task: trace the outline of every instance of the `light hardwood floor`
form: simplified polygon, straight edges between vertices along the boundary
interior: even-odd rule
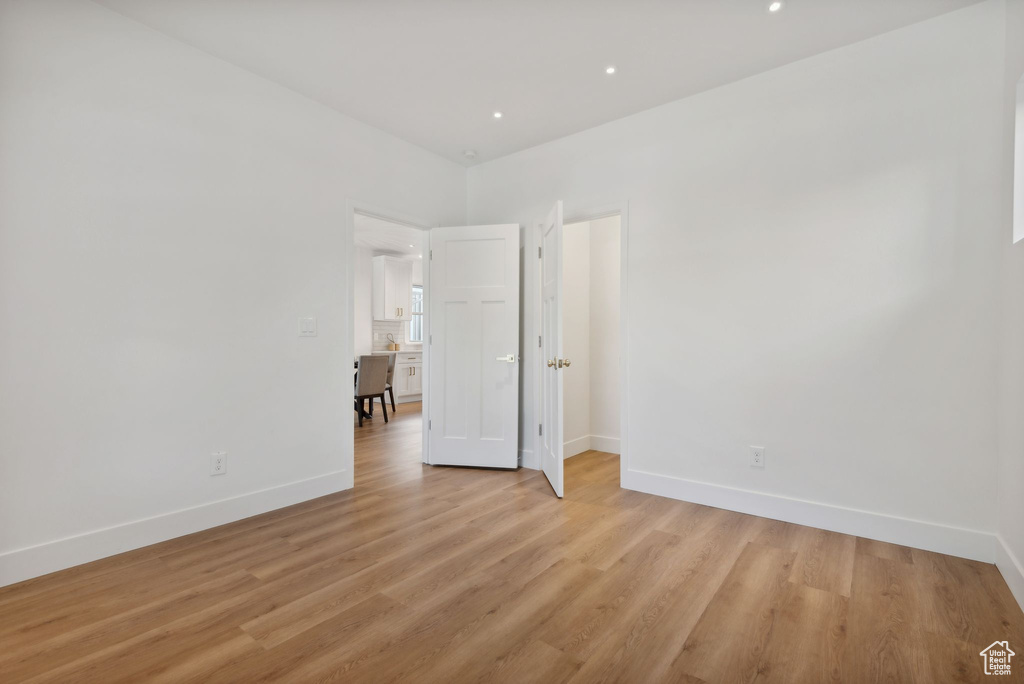
[[[505,472],[425,467],[419,463],[419,404],[405,404],[387,427],[378,416],[357,431],[356,487],[349,491],[0,589],[0,682],[260,682],[606,682],[957,682],[984,681],[979,651],[993,641],[1008,639],[1024,663],[1024,617],[994,566],[622,490],[616,456],[589,451],[566,462],[566,500],[555,500],[542,474],[532,471]],[[1015,662],[1016,676],[1001,681],[1021,681],[1024,665]]]

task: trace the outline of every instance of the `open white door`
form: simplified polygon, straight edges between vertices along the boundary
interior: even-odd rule
[[[429,354],[429,462],[433,465],[451,465],[514,469],[518,466],[519,326],[519,268],[520,256],[519,225],[502,225],[438,228],[430,230],[429,284],[430,347]]]
[[[563,497],[563,390],[562,369],[564,365],[562,350],[563,262],[562,258],[563,244],[562,204],[559,200],[540,228],[541,317],[541,379],[540,383],[541,401],[540,439],[542,468],[557,496]]]

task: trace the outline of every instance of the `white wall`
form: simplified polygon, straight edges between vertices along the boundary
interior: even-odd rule
[[[590,224],[585,222],[565,226],[563,245],[563,343],[562,348],[564,357],[571,360],[572,365],[563,371],[563,437],[565,458],[589,449],[591,399],[592,391],[590,368],[591,331],[590,302],[591,276]]]
[[[590,405],[590,422],[591,448],[618,454],[619,446],[621,401],[620,392],[620,256],[620,217],[612,216],[590,222],[590,325],[590,366],[591,386],[599,389],[593,392]],[[651,401],[668,401],[670,397],[656,396]],[[645,331],[649,335],[659,335],[660,330]],[[673,317],[666,312],[665,319]],[[645,339],[641,332],[640,343]]]
[[[353,290],[354,320],[354,356],[369,354],[373,351],[372,282],[372,263],[373,255],[372,251],[362,248],[354,248],[353,262],[354,276]]]
[[[628,200],[628,401],[627,486],[975,558],[993,559],[996,510],[991,476],[996,467],[997,261],[1005,242],[998,192],[1002,172],[1003,1],[977,5],[469,169],[469,222],[519,221],[532,226],[561,198],[570,217],[594,206]],[[748,446],[767,446],[766,469],[750,469]],[[526,260],[526,302],[535,302],[535,260]],[[526,373],[524,397],[533,397],[533,375]],[[535,427],[534,406],[526,404],[523,419]],[[537,363],[536,352],[527,344],[525,365]]]
[[[1015,223],[1021,219],[1014,215],[1013,185],[1022,183],[1020,177],[1014,179],[1014,119],[1021,117],[1016,111],[1016,87],[1024,71],[1024,0],[1007,0],[1006,62],[1004,76],[1004,166],[1006,181],[1003,185],[1005,214],[1000,239],[1002,250],[1002,308],[999,385],[999,466],[995,480],[998,484],[999,543],[996,562],[1020,604],[1024,608],[1024,241],[1012,245]],[[1018,135],[1015,147],[1020,155],[1023,140]],[[1016,209],[1024,209],[1024,203],[1018,203]]]
[[[0,4],[0,443],[0,584],[334,491],[351,484],[351,343],[352,294],[346,260],[346,197],[448,226],[465,221],[465,170],[91,3],[72,0],[7,0]],[[209,477],[210,452],[227,450],[228,474]],[[318,316],[319,337],[297,337],[298,318]]]

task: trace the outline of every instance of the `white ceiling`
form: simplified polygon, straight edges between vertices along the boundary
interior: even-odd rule
[[[423,231],[418,229],[394,223],[374,217],[361,214],[355,214],[354,227],[354,246],[370,250],[375,255],[388,255],[417,258],[421,258]]]
[[[380,129],[465,165],[489,160],[800,59],[969,5],[979,0],[786,0],[782,12],[768,13],[766,0],[100,0],[101,4]],[[472,162],[462,156],[467,148],[479,152]],[[613,77],[604,73],[611,63],[619,70]],[[495,109],[505,113],[501,120],[493,119]]]

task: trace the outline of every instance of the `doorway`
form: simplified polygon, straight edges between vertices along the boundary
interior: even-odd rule
[[[422,477],[424,465],[513,469],[517,467],[519,384],[520,225],[514,224],[438,227],[350,202],[346,232],[351,246],[347,258],[352,336],[345,335],[355,366],[355,395],[352,423],[345,423],[353,444],[349,486],[359,485],[363,472],[379,467],[393,475]],[[388,382],[369,387],[372,368],[379,375],[385,360]]]
[[[621,216],[615,215],[565,224],[563,230],[563,299],[562,328],[564,356],[572,364],[564,371],[563,414],[563,447],[565,488],[568,498],[585,493],[591,484],[619,483],[622,415],[621,356]]]
[[[539,222],[535,234],[538,261],[535,327],[539,350],[534,367],[536,382],[535,402],[538,430],[534,442],[537,462],[558,498],[565,496],[565,409],[567,402],[578,419],[576,433],[569,440],[570,451],[576,454],[591,450],[592,443],[613,448],[614,443],[599,438],[610,436],[618,441],[619,486],[629,470],[627,440],[629,402],[628,397],[627,347],[629,341],[626,303],[627,281],[628,214],[626,201],[571,215],[569,220],[563,220],[563,203],[558,200],[545,219]],[[586,323],[585,334],[576,326],[587,346],[575,348],[585,355],[586,372],[574,372],[572,358],[566,355],[563,330],[566,312],[564,285],[565,225],[588,224],[577,237],[587,245],[586,252],[577,244],[573,251],[582,261],[571,267],[586,274],[585,282],[575,279],[587,298],[585,308],[574,299],[574,310]],[[601,329],[598,353],[603,360],[606,353],[603,340],[617,339],[619,345],[610,347],[617,358],[617,373],[599,365],[597,381],[593,381],[590,365],[590,289],[592,280],[618,291],[618,304],[603,291],[598,292],[598,306],[607,305],[595,316],[600,324],[605,324],[607,311],[617,312],[617,330]],[[594,434],[590,418],[591,387],[610,385],[618,398],[618,435]],[[591,269],[590,256],[591,226],[596,223],[604,230],[597,237],[598,249],[608,246],[610,251],[600,253],[596,268]],[[576,375],[571,395],[565,394],[565,376]],[[587,407],[586,415],[571,402],[584,400]],[[610,431],[602,414],[597,429]],[[597,399],[597,407],[608,406],[607,396]],[[618,254],[614,250],[616,231],[618,235]]]
[[[430,245],[428,228],[420,223],[361,207],[351,207],[351,275],[352,351],[354,378],[354,399],[351,417],[353,434],[353,485],[371,481],[383,476],[417,476],[424,461],[424,394],[428,386],[424,343],[428,328],[426,300],[429,285],[424,261]]]

